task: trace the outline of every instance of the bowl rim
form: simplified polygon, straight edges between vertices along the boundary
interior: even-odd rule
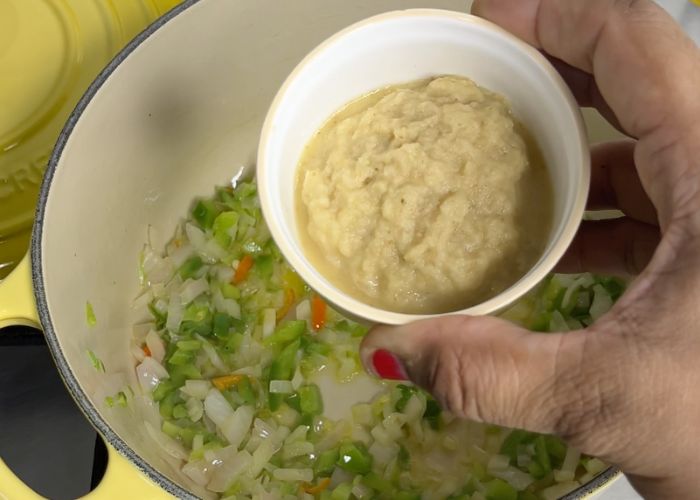
[[[287,77],[272,101],[262,127],[258,148],[256,174],[262,211],[273,238],[284,256],[309,286],[342,310],[360,319],[383,324],[403,324],[417,320],[455,314],[484,315],[504,310],[532,289],[551,272],[573,240],[583,217],[590,183],[590,155],[585,125],[578,105],[570,89],[549,61],[537,50],[494,23],[470,14],[442,9],[418,8],[385,12],[359,21],[331,35],[309,52],[297,65]],[[274,170],[269,168],[268,152],[274,144],[271,139],[280,110],[287,101],[290,88],[303,78],[307,67],[319,57],[331,50],[345,38],[366,28],[408,18],[434,18],[460,21],[487,30],[513,44],[534,62],[559,92],[567,106],[561,113],[568,113],[576,129],[571,131],[581,166],[578,170],[576,192],[568,202],[569,216],[562,224],[559,238],[553,242],[548,252],[522,277],[507,289],[481,303],[462,309],[443,313],[429,314],[400,313],[372,306],[342,291],[328,280],[320,278],[314,272],[315,267],[304,254],[298,237],[292,229],[288,231],[294,238],[290,241],[285,238],[284,224],[274,215],[279,199],[267,187],[274,177]],[[295,246],[299,248],[298,252],[292,250]]]

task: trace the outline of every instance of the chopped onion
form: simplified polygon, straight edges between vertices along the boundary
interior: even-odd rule
[[[162,363],[165,353],[166,349],[164,344],[162,340],[158,334],[155,330],[150,330],[145,339],[148,348],[151,354],[151,357],[160,363]]]
[[[514,467],[509,466],[503,469],[489,469],[489,473],[495,477],[502,479],[518,490],[524,490],[531,484],[534,482],[534,478],[528,474]]]
[[[184,385],[184,386],[180,388],[181,392],[192,397],[202,400],[204,400],[212,387],[211,383],[206,380],[187,380]]]
[[[209,343],[206,339],[199,335],[196,335],[197,339],[200,340],[202,349],[211,363],[219,372],[224,373],[228,371],[227,367],[221,359],[215,348]]]
[[[267,337],[272,334],[275,328],[276,324],[276,313],[275,309],[271,308],[266,308],[263,312],[263,321],[262,334],[263,338]]]
[[[176,332],[179,330],[182,319],[183,312],[183,308],[182,303],[180,297],[176,296],[172,296],[168,304],[166,324],[166,328],[172,332]]]
[[[226,491],[242,474],[247,474],[252,462],[252,455],[248,452],[244,450],[236,453],[231,459],[221,460],[219,465],[214,470],[211,480],[207,486],[211,491],[220,492]],[[227,447],[232,451],[233,447]]]
[[[594,295],[593,300],[589,311],[592,319],[595,321],[611,309],[613,302],[611,296],[602,285],[597,284],[593,286]]]
[[[570,482],[558,483],[547,488],[546,488],[540,492],[541,497],[545,500],[556,500],[564,496],[579,487],[579,483],[575,481],[568,481]]]
[[[187,462],[181,469],[184,474],[197,484],[205,487],[210,480],[211,470],[211,465],[202,460]]]
[[[169,258],[174,266],[174,267],[179,268],[189,257],[193,255],[194,251],[191,245],[185,244],[175,249],[173,252],[169,254]],[[157,280],[160,281],[166,281],[164,280]]]
[[[506,455],[501,455],[497,454],[490,457],[487,465],[487,469],[490,474],[494,471],[499,471],[507,469],[509,466],[510,458]]]
[[[302,441],[285,445],[282,449],[282,456],[284,460],[288,460],[300,456],[306,456],[310,455],[314,453],[314,447],[312,443],[307,441]]]
[[[192,422],[197,422],[202,418],[203,414],[203,406],[202,401],[194,397],[190,397],[186,402],[186,407],[188,412],[188,416]]]
[[[205,278],[201,278],[199,279],[187,279],[183,285],[180,294],[181,303],[184,305],[188,304],[201,295],[209,291],[209,284]]]
[[[219,429],[226,421],[229,417],[233,415],[233,410],[228,401],[224,397],[218,389],[212,388],[207,395],[204,401],[204,410],[206,414]]]
[[[313,479],[313,470],[308,468],[304,469],[280,468],[276,468],[272,474],[274,478],[283,481],[296,481],[311,482]]]
[[[238,448],[246,435],[249,431],[252,423],[255,411],[251,406],[240,406],[228,417],[220,427],[221,432],[228,441],[230,445]]]
[[[569,471],[574,472],[578,466],[580,459],[581,455],[580,451],[572,446],[568,446],[566,454],[561,467],[561,472]]]
[[[565,482],[573,481],[575,477],[574,471],[569,470],[563,471],[565,470],[553,470],[553,476],[556,482],[560,483]]]
[[[269,384],[269,392],[273,394],[289,394],[295,391],[291,381],[285,380],[271,380]]]
[[[159,380],[169,378],[169,374],[162,365],[150,357],[145,357],[143,361],[136,367],[136,371],[140,386],[145,392],[149,392],[158,385]]]

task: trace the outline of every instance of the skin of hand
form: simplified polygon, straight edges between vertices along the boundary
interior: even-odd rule
[[[463,418],[563,436],[571,445],[621,467],[639,493],[648,498],[700,498],[700,240],[700,52],[666,13],[649,0],[477,0],[472,12],[498,24],[544,52],[553,61],[582,106],[593,106],[634,140],[599,145],[592,150],[591,208],[618,208],[626,214],[622,219],[584,223],[559,269],[567,272],[588,271],[635,276],[629,287],[611,311],[586,330],[551,334],[534,333],[493,317],[445,316],[399,327],[375,326],[362,343],[361,356],[368,371],[390,378],[406,377],[431,392],[446,409]]]

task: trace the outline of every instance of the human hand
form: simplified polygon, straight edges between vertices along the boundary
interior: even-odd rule
[[[561,266],[564,270],[638,275],[611,311],[585,330],[550,334],[533,333],[498,318],[454,316],[416,322],[402,327],[375,327],[362,344],[362,360],[370,371],[378,372],[372,362],[393,354],[395,375],[404,376],[433,393],[443,407],[461,417],[539,432],[558,434],[579,449],[621,467],[641,494],[652,498],[688,498],[700,496],[700,446],[696,440],[700,418],[700,158],[700,52],[668,15],[649,0],[476,0],[473,12],[497,23],[551,56],[582,106],[593,106],[635,140],[601,145],[592,150],[591,208],[619,208],[626,216],[617,220],[584,223]]]

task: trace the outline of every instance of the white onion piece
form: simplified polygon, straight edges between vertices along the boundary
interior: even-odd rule
[[[263,319],[262,334],[263,338],[270,336],[274,331],[276,324],[276,313],[275,309],[271,308],[266,308],[263,312]]]
[[[150,330],[146,337],[145,341],[148,348],[151,354],[152,358],[160,363],[162,363],[166,350],[164,343],[158,334],[155,330]]]
[[[283,481],[298,481],[311,482],[313,478],[313,470],[309,468],[302,469],[286,468],[276,468],[272,473],[273,477],[278,480]]]
[[[179,330],[182,319],[183,313],[183,309],[180,297],[173,295],[170,300],[168,304],[167,313],[166,328],[172,332],[176,332]]]
[[[197,422],[202,418],[203,414],[203,406],[202,401],[193,397],[189,397],[186,402],[186,408],[188,412],[188,416],[193,422]]]
[[[188,304],[201,295],[205,293],[209,290],[209,284],[205,278],[201,278],[196,280],[190,279],[186,280],[180,292],[180,299],[182,304],[184,305]]]
[[[271,380],[269,384],[269,392],[272,394],[289,394],[295,391],[291,381],[285,380]]]
[[[221,372],[227,372],[228,370],[227,366],[223,362],[213,346],[205,339],[197,334],[197,338],[201,341],[201,346],[207,357],[211,363],[215,368]]]
[[[211,474],[211,465],[202,460],[189,462],[182,467],[182,472],[189,478],[197,484],[201,486],[205,486],[209,483]]]
[[[288,460],[300,456],[308,456],[314,452],[314,447],[312,443],[307,441],[301,441],[285,445],[282,449],[282,456],[284,460]]]
[[[210,382],[206,380],[187,380],[184,385],[180,389],[181,392],[187,395],[201,400],[205,399],[212,386]]]
[[[232,447],[238,448],[251,427],[255,411],[251,406],[240,406],[228,417],[226,419],[220,427],[222,433]]]
[[[517,490],[523,490],[529,486],[534,480],[530,475],[514,467],[508,467],[504,469],[489,469],[489,473],[495,477],[497,477],[507,482]]]
[[[189,241],[193,247],[197,250],[202,249],[206,243],[206,236],[203,231],[193,224],[187,223],[185,226],[185,232]]]
[[[142,348],[136,344],[132,343],[130,347],[130,351],[138,363],[142,362],[146,356]]]
[[[205,413],[217,427],[221,427],[228,418],[233,415],[233,410],[229,403],[217,389],[212,388],[207,395],[204,401],[204,409]]]
[[[575,471],[578,465],[580,458],[581,454],[579,450],[571,446],[568,446],[566,454],[561,467],[561,471]]]
[[[510,456],[497,454],[492,456],[491,457],[488,462],[487,467],[488,472],[492,473],[491,472],[500,470],[504,470],[508,468],[510,460]]]
[[[597,284],[593,287],[594,295],[593,300],[589,311],[592,319],[595,321],[604,314],[610,310],[613,304],[612,298],[602,285]]]
[[[162,365],[150,357],[145,357],[143,361],[136,367],[136,371],[140,386],[144,391],[149,392],[157,385],[161,379],[165,379],[169,377],[168,373]]]
[[[191,245],[185,244],[180,247],[175,249],[172,253],[169,254],[169,258],[174,266],[174,267],[179,268],[188,258],[194,254],[194,250]],[[164,281],[163,279],[158,281]]]
[[[216,276],[218,281],[222,283],[231,283],[234,276],[235,272],[233,268],[228,266],[217,266]]]
[[[216,492],[222,492],[227,490],[236,480],[242,474],[246,474],[252,462],[252,455],[248,452],[244,450],[237,453],[229,459],[221,460],[220,464],[215,467],[211,480],[207,486],[209,490]],[[230,451],[236,451],[231,447],[226,447]]]

